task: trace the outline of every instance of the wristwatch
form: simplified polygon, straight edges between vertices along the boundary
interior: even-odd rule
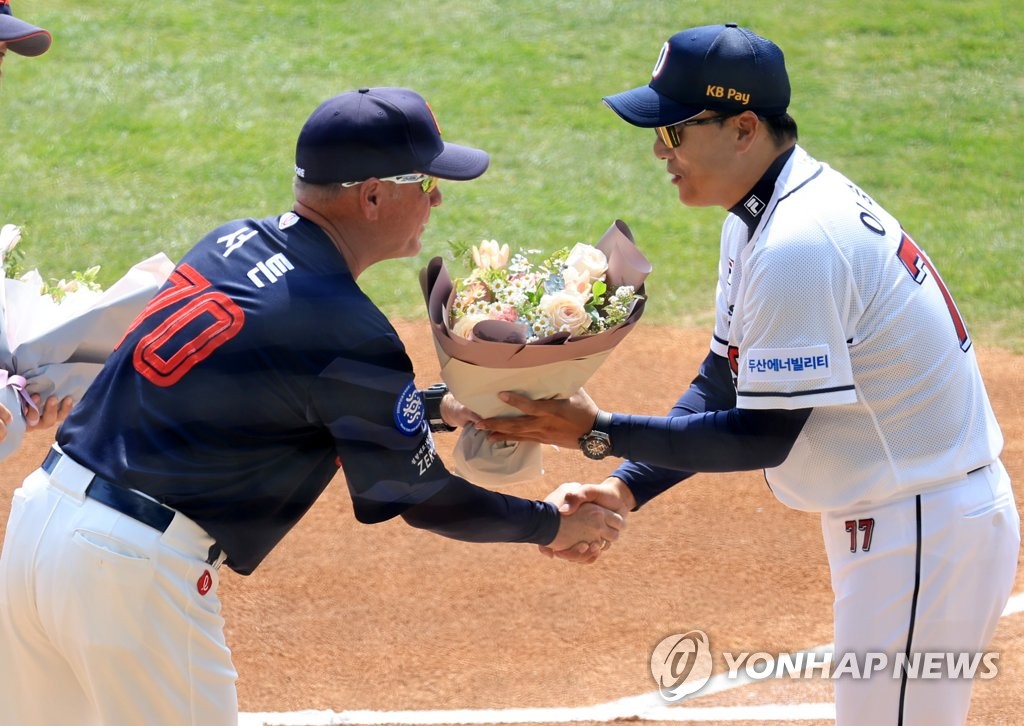
[[[437,383],[420,392],[425,408],[425,417],[431,432],[454,432],[457,428],[446,423],[441,414],[441,403],[448,390],[447,386],[443,383]]]
[[[612,444],[608,431],[612,420],[612,414],[604,411],[599,411],[591,431],[581,437],[578,442],[580,448],[583,454],[590,459],[599,460],[604,458],[611,452]]]

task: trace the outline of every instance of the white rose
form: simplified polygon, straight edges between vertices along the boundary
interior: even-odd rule
[[[566,290],[556,292],[543,295],[538,305],[538,309],[550,319],[555,330],[567,330],[573,334],[577,334],[588,328],[591,322],[591,318],[584,306],[586,301],[578,295]]]
[[[500,269],[505,267],[509,258],[509,248],[507,244],[499,246],[496,240],[483,240],[480,245],[472,247],[472,254],[474,263],[479,270]]]
[[[488,314],[472,313],[461,317],[457,320],[452,327],[452,332],[456,335],[468,340],[472,339],[472,331],[476,324],[489,318]]]
[[[590,280],[601,279],[607,270],[608,264],[607,258],[603,252],[595,247],[582,243],[577,243],[572,249],[566,259],[565,266],[589,277]]]

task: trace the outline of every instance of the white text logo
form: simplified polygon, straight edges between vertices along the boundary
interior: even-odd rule
[[[998,675],[999,653],[995,652],[850,652],[835,654],[831,645],[793,653],[745,652],[725,652],[721,654],[727,670],[718,674],[716,680],[748,682],[782,678],[832,680],[842,679],[947,680],[990,680]],[[651,655],[650,668],[662,698],[670,702],[678,701],[703,689],[710,682],[713,663],[707,635],[698,629],[682,634],[672,634],[658,643]]]
[[[954,679],[992,679],[998,674],[999,653],[927,652],[899,653],[892,655],[882,652],[846,653],[837,659],[831,651],[803,651],[795,653],[772,654],[765,652],[723,653],[730,679],[744,677],[753,680],[772,678],[838,678],[864,679],[878,676],[919,680]]]
[[[281,252],[264,261],[259,262],[246,274],[249,278],[259,289],[266,285],[259,276],[261,272],[270,283],[274,283],[289,270],[295,269],[293,265]]]
[[[225,244],[226,248],[223,254],[225,258],[238,248],[242,246],[247,240],[259,233],[247,227],[244,227],[231,233],[218,238],[216,244]]]

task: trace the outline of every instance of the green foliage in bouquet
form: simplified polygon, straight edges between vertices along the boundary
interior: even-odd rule
[[[24,259],[24,247],[20,245],[22,230],[17,225],[7,224],[0,231],[0,257],[3,261],[4,278],[11,280],[34,279],[39,271],[26,269]],[[42,282],[40,293],[49,296],[57,303],[62,302],[66,296],[79,290],[102,291],[102,287],[97,280],[101,267],[97,265],[89,268],[82,272],[75,270],[70,273],[70,278],[50,278],[48,282]]]
[[[76,270],[71,272],[71,279],[50,279],[43,287],[42,293],[51,296],[55,302],[61,303],[67,294],[76,292],[81,289],[101,292],[103,287],[95,280],[101,268],[97,265],[88,268],[84,273]]]
[[[596,334],[610,329],[624,322],[638,297],[633,286],[610,287],[606,281],[607,259],[599,248],[581,243],[559,249],[537,264],[527,257],[537,251],[520,251],[510,257],[508,244],[499,246],[495,240],[485,240],[478,246],[471,246],[472,271],[468,276],[454,280],[455,295],[450,310],[449,324],[456,335],[469,338],[475,325],[483,320],[498,320],[524,325],[527,331],[527,342],[533,342],[558,333],[567,332],[576,337]],[[462,251],[454,250],[457,256],[466,256],[464,247]]]

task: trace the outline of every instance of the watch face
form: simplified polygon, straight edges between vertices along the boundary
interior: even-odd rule
[[[610,437],[606,433],[597,431],[592,431],[580,439],[580,447],[585,456],[592,459],[602,459],[606,457],[611,447]]]

